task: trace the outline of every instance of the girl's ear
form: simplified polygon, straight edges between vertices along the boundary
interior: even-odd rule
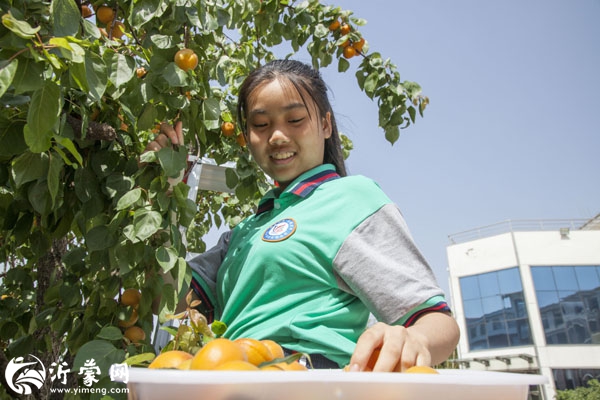
[[[327,112],[325,116],[322,119],[322,131],[325,139],[326,139],[330,138],[332,134],[331,113],[332,112]]]

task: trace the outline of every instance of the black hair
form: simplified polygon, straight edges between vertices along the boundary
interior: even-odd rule
[[[325,139],[324,156],[323,163],[329,163],[334,165],[338,174],[342,176],[347,176],[340,138],[335,117],[327,93],[327,87],[319,72],[308,65],[298,61],[287,60],[274,60],[254,70],[246,77],[239,90],[237,110],[239,124],[245,136],[247,132],[247,116],[248,99],[252,92],[260,85],[282,77],[289,81],[296,89],[306,105],[303,93],[308,94],[316,106],[322,118],[329,112],[330,113],[332,134],[329,138]]]

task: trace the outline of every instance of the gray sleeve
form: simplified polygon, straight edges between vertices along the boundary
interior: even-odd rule
[[[197,277],[199,277],[210,290],[214,293],[218,271],[224,257],[227,252],[232,231],[227,231],[221,235],[216,245],[208,250],[188,260],[188,263]]]
[[[387,204],[377,211],[355,228],[341,246],[334,260],[334,269],[337,273],[338,284],[341,289],[354,294],[361,299],[378,320],[390,324],[395,323],[411,310],[433,297],[443,294],[429,265],[415,245],[400,211],[395,204]]]

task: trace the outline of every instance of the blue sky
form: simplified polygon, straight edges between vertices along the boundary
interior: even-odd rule
[[[448,235],[510,219],[557,219],[590,218],[600,212],[600,26],[600,0],[578,0],[574,2],[548,0],[488,2],[459,0],[387,1],[340,0],[332,3],[354,11],[355,16],[366,19],[368,24],[360,29],[372,49],[394,60],[403,80],[417,81],[431,101],[424,117],[404,131],[393,147],[387,142],[377,125],[377,107],[356,87],[354,74],[358,59],[351,60],[353,67],[343,75],[334,66],[322,71],[332,91],[332,100],[341,130],[354,141],[355,148],[348,161],[349,173],[366,175],[376,180],[402,211],[418,246],[430,262],[443,289],[448,291],[446,247],[449,243]]]

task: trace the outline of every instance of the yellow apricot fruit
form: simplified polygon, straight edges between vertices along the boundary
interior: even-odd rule
[[[233,341],[225,338],[218,338],[210,341],[206,344],[195,354],[190,367],[193,370],[213,370],[219,365],[231,361],[247,361],[247,357],[241,347]]]
[[[247,358],[248,362],[256,366],[260,365],[262,363],[273,360],[273,356],[269,348],[262,342],[258,340],[250,338],[240,338],[233,341],[240,346],[245,353]]]
[[[115,17],[115,13],[114,11],[111,7],[103,5],[105,6],[100,6],[96,11],[96,19],[100,22],[104,24],[109,24]]]
[[[408,369],[403,372],[407,373],[411,373],[430,374],[439,374],[439,372],[433,368],[432,367],[424,366],[413,366],[408,368]]]
[[[143,329],[137,326],[131,326],[126,329],[123,335],[125,337],[131,341],[133,343],[139,343],[145,340],[146,339],[146,335]]]
[[[198,57],[196,53],[191,49],[186,48],[180,50],[175,54],[174,61],[177,66],[183,70],[186,71],[192,70],[196,68],[198,64]]]
[[[158,354],[148,367],[152,369],[178,368],[181,364],[187,360],[190,360],[194,357],[191,354],[180,350],[171,350]]]
[[[257,366],[247,361],[237,360],[232,360],[234,361],[229,361],[219,365],[214,368],[214,370],[225,370],[246,371],[258,371],[259,369]]]
[[[141,298],[141,294],[137,289],[129,288],[124,291],[121,295],[121,299],[120,301],[122,305],[136,307],[140,302]]]
[[[283,349],[278,343],[272,340],[268,339],[264,339],[260,341],[271,351],[269,352],[273,355],[273,359],[282,358],[285,356]]]
[[[139,317],[137,311],[134,307],[128,320],[119,320],[118,323],[119,327],[124,328],[128,328],[132,326],[137,322]]]

